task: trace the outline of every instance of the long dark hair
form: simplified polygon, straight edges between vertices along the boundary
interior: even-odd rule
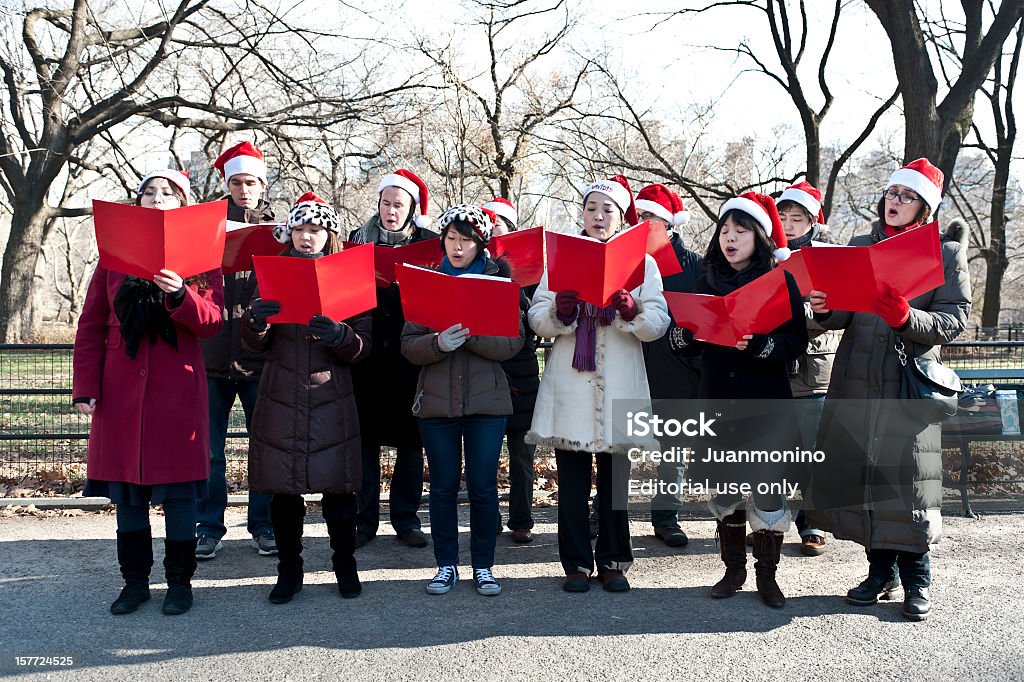
[[[721,249],[720,242],[720,233],[725,222],[731,218],[733,222],[754,233],[755,250],[752,261],[764,264],[764,271],[772,269],[778,263],[772,252],[777,248],[772,239],[766,235],[764,230],[760,223],[747,213],[738,209],[731,209],[721,216],[717,223],[715,231],[708,246],[704,259],[705,267],[726,271],[724,268],[732,269]]]
[[[183,207],[188,205],[188,201],[182,189],[175,183],[160,176],[154,176],[153,178],[149,178],[139,189],[135,199],[134,205],[141,206],[141,199],[145,190],[155,177],[160,177],[167,180],[168,184],[172,190],[173,195],[179,200],[179,204]],[[195,284],[197,289],[201,292],[209,288],[209,283],[204,272],[182,280],[185,286]]]

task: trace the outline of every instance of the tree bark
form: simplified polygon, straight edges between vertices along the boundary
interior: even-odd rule
[[[47,219],[46,210],[22,204],[14,206],[10,235],[0,271],[0,342],[7,343],[24,342],[35,330],[36,326],[33,284],[37,265],[42,249]]]

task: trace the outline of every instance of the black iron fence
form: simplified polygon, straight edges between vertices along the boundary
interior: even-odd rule
[[[27,478],[69,481],[84,480],[89,418],[79,413],[71,404],[72,346],[64,344],[0,344],[0,481],[17,481]],[[1020,386],[1024,381],[1024,339],[1017,341],[959,341],[944,346],[942,355],[946,363],[971,381]],[[246,430],[241,406],[236,404],[231,416],[227,451],[229,480],[241,481],[245,475]],[[549,344],[541,344],[541,362]]]

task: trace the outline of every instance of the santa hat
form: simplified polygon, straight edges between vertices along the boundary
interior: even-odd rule
[[[918,193],[929,207],[932,213],[936,212],[942,200],[942,191],[944,183],[944,173],[926,158],[920,158],[915,160],[896,171],[891,175],[885,188],[886,190],[895,185],[902,185]]]
[[[787,187],[780,196],[776,202],[777,208],[783,201],[791,201],[796,203],[805,209],[811,216],[815,216],[816,222],[820,224],[825,224],[825,220],[822,212],[821,203],[821,192],[806,181]]]
[[[157,177],[164,178],[179,188],[183,193],[185,197],[185,205],[191,204],[190,189],[190,182],[187,171],[181,171],[169,169],[151,171],[141,180],[136,194],[141,194],[147,182],[152,179]]]
[[[224,151],[215,161],[214,166],[223,176],[224,191],[228,191],[228,184],[232,176],[240,174],[248,174],[259,178],[265,186],[267,182],[267,170],[262,151],[249,142],[245,141],[237,144]]]
[[[518,217],[516,209],[509,200],[500,197],[491,200],[483,205],[482,208],[492,211],[495,214],[509,220],[514,229],[518,224]]]
[[[483,247],[487,247],[491,239],[496,215],[493,211],[469,204],[457,204],[446,210],[438,219],[438,226],[442,241],[445,237],[447,228],[453,223],[459,221],[469,223],[479,239]]]
[[[615,175],[608,179],[596,182],[588,186],[585,190],[583,196],[584,204],[589,194],[598,192],[607,195],[619,209],[624,213],[626,221],[630,226],[638,225],[639,221],[634,202],[633,195],[627,179],[621,175]]]
[[[398,187],[409,193],[418,206],[420,214],[414,220],[416,227],[425,228],[430,224],[431,220],[427,214],[429,195],[426,184],[415,174],[405,169],[400,169],[383,177],[378,186],[377,190],[378,194],[387,187]]]
[[[312,192],[306,192],[296,202],[289,211],[286,225],[278,225],[274,227],[274,234],[279,242],[286,243],[290,242],[292,228],[298,225],[307,224],[318,225],[334,233],[340,237],[340,222],[337,212],[321,198]]]
[[[653,184],[645,187],[637,193],[635,204],[637,211],[646,211],[660,218],[671,225],[677,226],[685,224],[689,220],[690,214],[684,207],[681,199],[678,194],[661,184]]]
[[[769,196],[754,192],[746,192],[737,197],[729,199],[722,205],[719,215],[720,220],[729,210],[738,210],[747,214],[753,218],[777,247],[773,253],[776,259],[780,261],[788,260],[792,252],[787,247],[787,239],[774,200]]]

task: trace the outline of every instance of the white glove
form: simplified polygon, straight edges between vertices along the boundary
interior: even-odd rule
[[[457,323],[447,329],[438,333],[438,346],[441,351],[446,352],[453,352],[463,345],[466,341],[470,334],[469,328],[463,329],[461,323]]]

